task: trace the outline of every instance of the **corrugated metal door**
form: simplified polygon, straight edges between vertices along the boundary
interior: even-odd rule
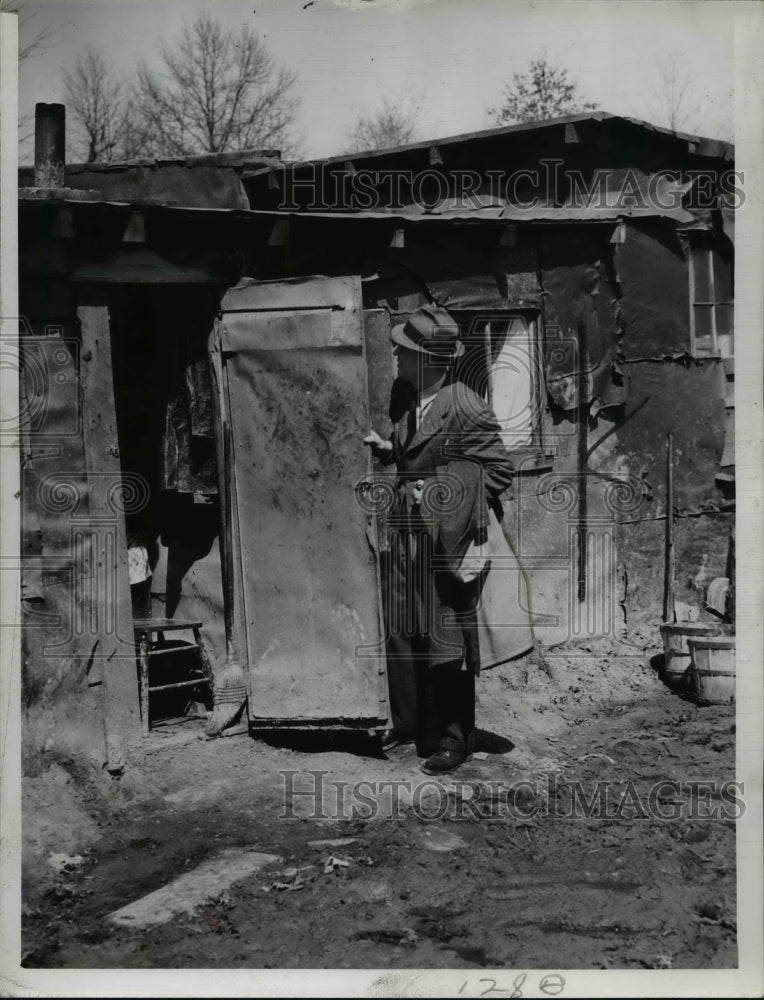
[[[376,536],[372,516],[356,502],[356,486],[369,473],[369,457],[361,439],[368,432],[369,415],[360,278],[316,278],[260,283],[246,279],[225,294],[218,328],[224,410],[230,429],[234,575],[239,643],[249,665],[251,722],[266,725],[340,725],[380,728],[386,723],[388,712],[378,564],[370,541]]]

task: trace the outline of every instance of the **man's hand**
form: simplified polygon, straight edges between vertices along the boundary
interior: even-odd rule
[[[371,430],[369,435],[364,438],[364,444],[370,447],[375,457],[389,457],[392,451],[392,442],[388,440],[383,440],[375,431]]]

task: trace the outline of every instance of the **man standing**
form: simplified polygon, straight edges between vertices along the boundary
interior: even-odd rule
[[[383,463],[396,465],[395,501],[390,514],[390,546],[384,600],[387,631],[387,656],[393,735],[398,740],[416,739],[420,752],[427,757],[422,769],[431,774],[450,772],[467,760],[474,744],[475,682],[487,638],[493,664],[528,651],[532,644],[525,606],[522,620],[498,639],[489,635],[493,623],[480,621],[481,607],[496,606],[485,600],[492,561],[505,559],[500,545],[515,560],[500,531],[501,493],[510,486],[514,468],[501,440],[496,416],[478,395],[452,375],[454,363],[464,352],[456,322],[443,308],[426,305],[391,332],[399,374],[393,387],[390,416],[396,426],[388,442],[373,431],[363,440]]]

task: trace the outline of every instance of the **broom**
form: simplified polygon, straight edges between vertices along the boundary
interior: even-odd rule
[[[245,705],[247,698],[246,674],[236,655],[233,636],[233,608],[234,592],[232,509],[230,478],[232,473],[230,425],[223,423],[224,462],[220,480],[223,496],[223,515],[221,556],[224,590],[224,616],[226,651],[226,663],[214,683],[214,707],[205,730],[206,736],[216,736],[236,721]]]

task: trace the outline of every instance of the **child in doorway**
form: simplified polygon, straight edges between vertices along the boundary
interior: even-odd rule
[[[128,574],[131,591],[132,607],[132,614],[134,619],[151,618],[151,591],[152,573],[146,541],[139,525],[135,523],[128,523],[126,527],[128,554]]]

